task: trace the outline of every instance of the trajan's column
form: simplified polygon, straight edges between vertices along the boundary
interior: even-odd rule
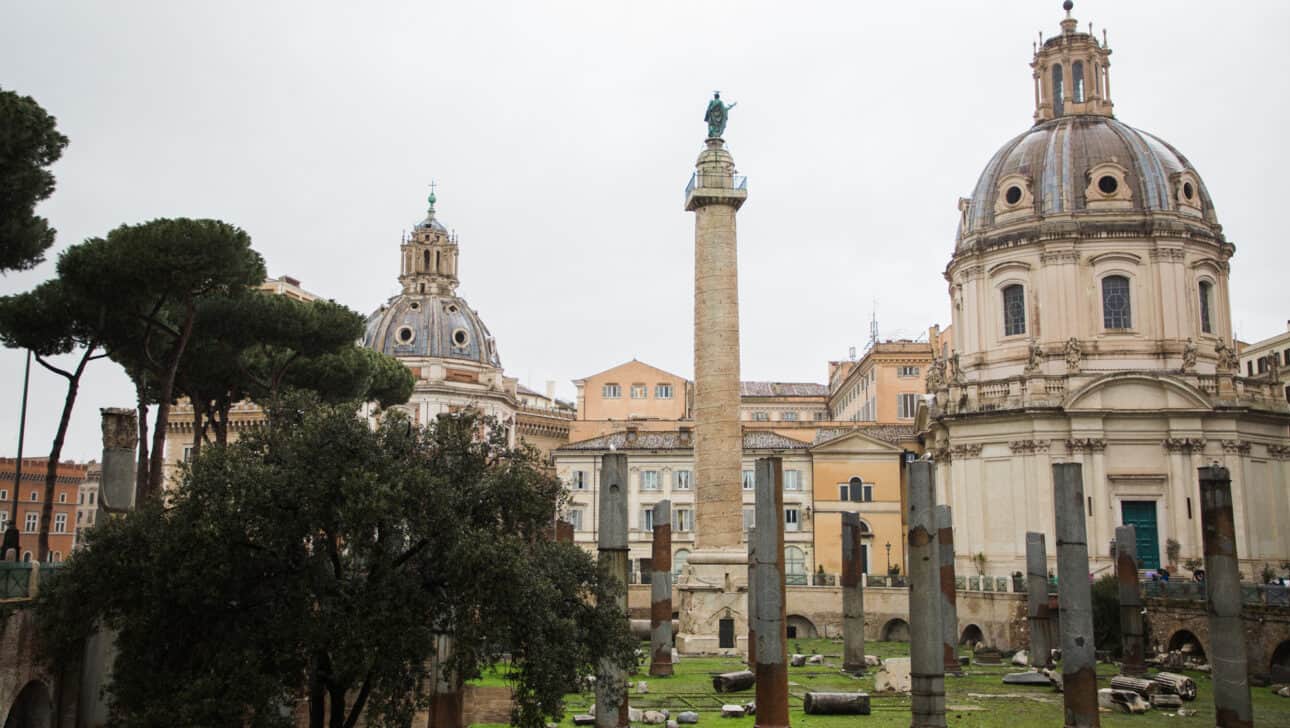
[[[694,317],[695,396],[696,546],[677,588],[680,598],[680,621],[677,647],[683,653],[708,653],[746,649],[748,629],[746,602],[747,559],[743,537],[741,486],[742,429],[739,418],[740,396],[740,360],[737,275],[736,213],[747,197],[745,179],[735,176],[735,164],[722,139],[730,108],[715,93],[705,115],[709,134],[686,193],[686,210],[695,212],[695,298]]]

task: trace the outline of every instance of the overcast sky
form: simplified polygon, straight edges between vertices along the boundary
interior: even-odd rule
[[[950,318],[943,272],[953,247],[958,197],[968,195],[993,151],[1032,123],[1031,43],[1059,32],[1060,2],[815,3],[751,2],[27,2],[0,0],[0,87],[34,96],[56,119],[71,143],[55,169],[59,188],[42,209],[60,234],[49,262],[30,272],[0,277],[0,294],[19,292],[50,276],[58,250],[121,224],[172,216],[219,218],[247,229],[273,275],[297,276],[308,289],[367,314],[397,291],[399,235],[422,217],[430,180],[438,181],[439,217],[461,237],[460,291],[495,334],[506,371],[537,390],[554,379],[562,396],[573,397],[571,381],[635,357],[685,376],[692,376],[692,220],[681,199],[705,134],[702,112],[714,88],[737,103],[725,137],[751,192],[738,216],[743,378],[825,382],[827,362],[864,343],[875,305],[882,338],[912,337]],[[1113,53],[1111,89],[1118,119],[1167,139],[1189,157],[1206,181],[1226,233],[1238,247],[1232,268],[1233,325],[1249,341],[1281,332],[1290,316],[1290,245],[1281,225],[1290,195],[1287,129],[1290,3],[1118,2],[1082,0],[1074,9],[1082,27],[1107,28]],[[64,455],[85,460],[99,454],[98,407],[133,404],[132,387],[116,365],[103,360],[88,372]],[[64,394],[62,380],[34,367],[26,453],[46,453]],[[23,354],[0,349],[0,453],[15,452]]]

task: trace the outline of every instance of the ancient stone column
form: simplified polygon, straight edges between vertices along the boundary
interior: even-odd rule
[[[1199,468],[1202,529],[1206,582],[1206,604],[1208,615],[1216,722],[1217,728],[1245,728],[1253,725],[1252,708],[1244,634],[1241,617],[1242,600],[1230,476],[1227,468],[1214,465]]]
[[[957,657],[958,629],[954,544],[951,506],[938,504],[935,508],[936,523],[938,532],[942,630],[944,657],[944,668],[946,673],[961,674],[962,670]]]
[[[1066,728],[1083,728],[1100,725],[1098,710],[1094,632],[1092,620],[1086,535],[1085,503],[1081,464],[1076,463],[1052,464],[1057,545],[1058,589],[1060,611],[1064,713]]]
[[[912,718],[911,728],[942,728],[946,727],[945,708],[943,636],[941,623],[942,605],[938,530],[936,526],[933,462],[917,461],[908,465],[908,550],[910,635]]]
[[[843,670],[855,674],[863,673],[865,669],[865,642],[864,631],[865,617],[863,597],[861,522],[858,513],[846,512],[841,515],[842,527],[842,560],[841,581],[844,647],[843,656]]]
[[[755,527],[750,527],[748,531],[747,600],[747,607],[746,611],[748,624],[747,651],[747,663],[750,669],[755,669],[756,661],[756,640],[755,633],[757,600],[755,599],[756,589],[756,548],[757,540]]]
[[[1130,676],[1146,675],[1143,603],[1138,578],[1136,540],[1136,533],[1133,525],[1116,527],[1116,572],[1118,585],[1120,625],[1123,655],[1121,670],[1122,674]]]
[[[600,565],[624,586],[618,600],[618,604],[627,620],[628,553],[628,468],[626,454],[607,454],[602,457],[599,502],[599,532],[598,551]],[[597,728],[626,728],[628,724],[628,707],[625,671],[608,660],[602,660],[597,672],[595,724]]]
[[[649,672],[650,676],[669,676],[673,674],[672,655],[672,560],[671,517],[671,500],[662,500],[655,504],[653,511],[653,533],[651,571],[651,662]]]
[[[1032,667],[1045,668],[1051,664],[1052,646],[1051,635],[1052,631],[1048,592],[1047,562],[1045,534],[1036,532],[1026,532],[1027,595],[1027,609],[1029,640],[1029,663]]]
[[[720,619],[732,619],[733,635],[746,634],[744,596],[737,588],[737,578],[744,573],[746,554],[742,546],[742,429],[739,419],[740,397],[740,360],[737,273],[736,213],[747,197],[746,187],[736,178],[733,159],[720,138],[709,138],[697,161],[695,174],[686,192],[685,208],[695,213],[694,370],[696,548],[686,562],[694,578],[678,587],[681,598],[681,622],[677,645],[683,653],[712,653],[738,646],[719,644]]]
[[[783,522],[784,518],[782,461],[779,457],[759,458],[755,464],[756,520],[755,575],[753,598],[756,604],[753,631],[756,642],[756,726],[768,728],[788,727],[788,690]]]

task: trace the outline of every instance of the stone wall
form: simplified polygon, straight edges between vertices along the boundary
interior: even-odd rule
[[[1203,601],[1172,599],[1146,598],[1148,654],[1167,651],[1173,641],[1185,638],[1184,631],[1193,634],[1207,656],[1212,654],[1208,619]],[[1290,645],[1290,607],[1251,605],[1243,606],[1242,619],[1245,633],[1248,669],[1252,675],[1270,675],[1274,653],[1283,645]]]
[[[1025,615],[1025,595],[1003,592],[958,591],[957,598],[960,636],[971,624],[979,627],[985,644],[1004,650],[1020,649],[1028,643]],[[836,586],[789,586],[787,590],[787,617],[798,617],[810,623],[820,637],[840,638],[842,633],[841,588]],[[867,587],[864,591],[866,617],[865,630],[867,640],[879,640],[898,620],[907,625],[909,617],[908,588]],[[631,585],[629,593],[629,608],[634,619],[647,619],[649,615],[649,585]]]

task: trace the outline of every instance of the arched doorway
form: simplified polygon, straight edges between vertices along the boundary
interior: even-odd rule
[[[4,728],[51,728],[53,707],[49,689],[40,681],[30,681],[19,693],[4,722]]]
[[[1270,667],[1271,679],[1275,682],[1290,682],[1290,640],[1282,642],[1274,649],[1271,660]]]
[[[786,622],[787,639],[815,639],[818,635],[815,625],[808,619],[799,615],[788,615]]]
[[[963,630],[958,644],[972,646],[984,642],[984,635],[982,629],[977,625],[973,624],[969,624]]]
[[[1199,639],[1191,632],[1187,630],[1180,630],[1172,635],[1169,640],[1168,651],[1179,651],[1183,653],[1185,659],[1189,659],[1201,663],[1207,663],[1206,653]]]
[[[887,641],[908,642],[910,639],[909,624],[903,619],[895,618],[888,621],[881,630],[881,641]]]

